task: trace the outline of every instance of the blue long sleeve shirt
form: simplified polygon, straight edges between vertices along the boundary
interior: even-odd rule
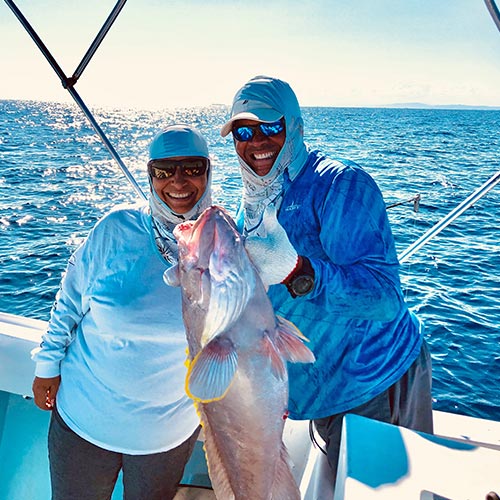
[[[276,313],[293,322],[309,340],[308,345],[317,357],[314,364],[289,364],[289,412],[292,419],[321,418],[352,409],[368,401],[388,388],[404,374],[418,355],[422,343],[421,324],[405,305],[400,285],[398,259],[383,197],[374,180],[361,168],[352,162],[327,159],[317,152],[310,152],[306,163],[293,182],[286,178],[278,219],[298,253],[309,258],[315,272],[315,286],[311,294],[293,299],[284,285],[272,285],[268,292]]]
[[[176,447],[190,436],[200,424],[194,406],[185,393],[184,386],[187,343],[183,321],[180,289],[167,286],[163,281],[163,273],[170,266],[162,257],[154,241],[150,215],[145,207],[115,209],[98,222],[85,241],[71,257],[51,314],[48,330],[39,349],[33,355],[36,365],[35,374],[40,377],[61,376],[61,383],[56,399],[58,411],[68,426],[86,440],[107,450],[137,455],[161,452]]]

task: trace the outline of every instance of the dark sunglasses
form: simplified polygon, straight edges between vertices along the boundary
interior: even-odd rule
[[[148,162],[148,171],[151,176],[158,179],[167,179],[174,176],[177,168],[180,168],[183,174],[188,177],[199,177],[206,174],[209,164],[208,160],[205,158],[192,158],[194,159],[174,160],[172,159],[152,160]]]
[[[254,137],[258,128],[265,137],[272,137],[277,135],[281,133],[285,128],[285,123],[283,118],[278,121],[271,123],[260,123],[257,125],[239,125],[241,126],[234,125],[232,129],[232,133],[235,139],[240,142],[246,142],[251,141]]]

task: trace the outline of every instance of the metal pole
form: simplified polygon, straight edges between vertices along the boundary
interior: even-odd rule
[[[500,12],[497,6],[496,5],[494,0],[485,0],[485,3],[493,19],[499,31],[500,31]]]
[[[436,224],[403,252],[399,257],[400,264],[409,259],[412,255],[446,227],[473,204],[482,197],[496,185],[500,182],[500,171],[494,175],[453,210]],[[500,30],[500,12],[494,0],[485,0],[485,3],[498,29]]]
[[[500,171],[499,171],[489,179],[447,215],[443,218],[425,233],[416,241],[398,256],[400,263],[402,263],[409,259],[411,256],[435,236],[449,225],[454,220],[472,205],[490,191],[494,186],[500,182]]]
[[[63,86],[70,94],[76,103],[83,112],[96,132],[131,184],[137,193],[142,199],[146,199],[146,196],[130,172],[125,165],[116,151],[75,89],[74,85],[97,48],[124,4],[126,0],[119,0],[91,47],[87,52],[75,73],[77,77],[68,78],[43,42],[30,24],[12,0],[4,0],[21,23],[45,57],[60,79]]]
[[[114,22],[121,11],[127,0],[119,0],[115,6],[102,27],[100,31],[89,48],[87,52],[78,66],[73,75],[75,83],[81,75],[108,32]]]
[[[116,151],[94,118],[92,114],[78,94],[74,87],[68,87],[68,91],[88,119],[95,131],[101,139],[111,155],[119,165],[122,171],[132,185],[136,192],[142,199],[146,199],[146,196],[131,173],[125,165]]]

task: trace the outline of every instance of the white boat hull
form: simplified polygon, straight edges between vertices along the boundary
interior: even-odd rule
[[[413,496],[413,491],[434,492],[445,498],[484,498],[491,489],[500,490],[500,479],[494,484],[491,476],[500,477],[500,422],[434,411],[435,434],[446,439],[440,439],[353,415],[347,417],[342,444],[342,466],[339,472],[335,497],[330,487],[331,473],[322,452],[310,443],[308,421],[286,421],[284,438],[293,463],[293,472],[304,500],[318,500],[414,498],[424,500],[425,496]],[[31,388],[34,367],[30,357],[31,350],[38,346],[46,327],[46,322],[0,312],[0,500],[47,500],[50,496],[47,448],[47,435],[50,413],[38,409],[31,398]],[[201,442],[198,442],[183,478],[183,486],[176,499],[214,499]],[[122,498],[122,488],[119,480],[111,500]],[[465,485],[460,489],[452,487],[448,472],[454,477],[454,483]],[[369,452],[375,442],[378,443],[373,453]],[[401,463],[407,464],[405,471],[401,471]],[[469,496],[455,496],[460,491]]]

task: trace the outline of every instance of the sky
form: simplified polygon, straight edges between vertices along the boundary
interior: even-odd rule
[[[500,34],[482,0],[129,0],[75,87],[88,106],[154,109],[231,103],[234,93],[251,77],[262,74],[278,77],[289,82],[303,106],[370,106],[415,102],[437,105],[455,104],[500,107]],[[72,74],[116,2],[108,0],[17,0],[16,4],[27,18],[67,75]],[[0,1],[0,99],[21,99],[70,102],[71,98],[39,50],[4,1]]]

